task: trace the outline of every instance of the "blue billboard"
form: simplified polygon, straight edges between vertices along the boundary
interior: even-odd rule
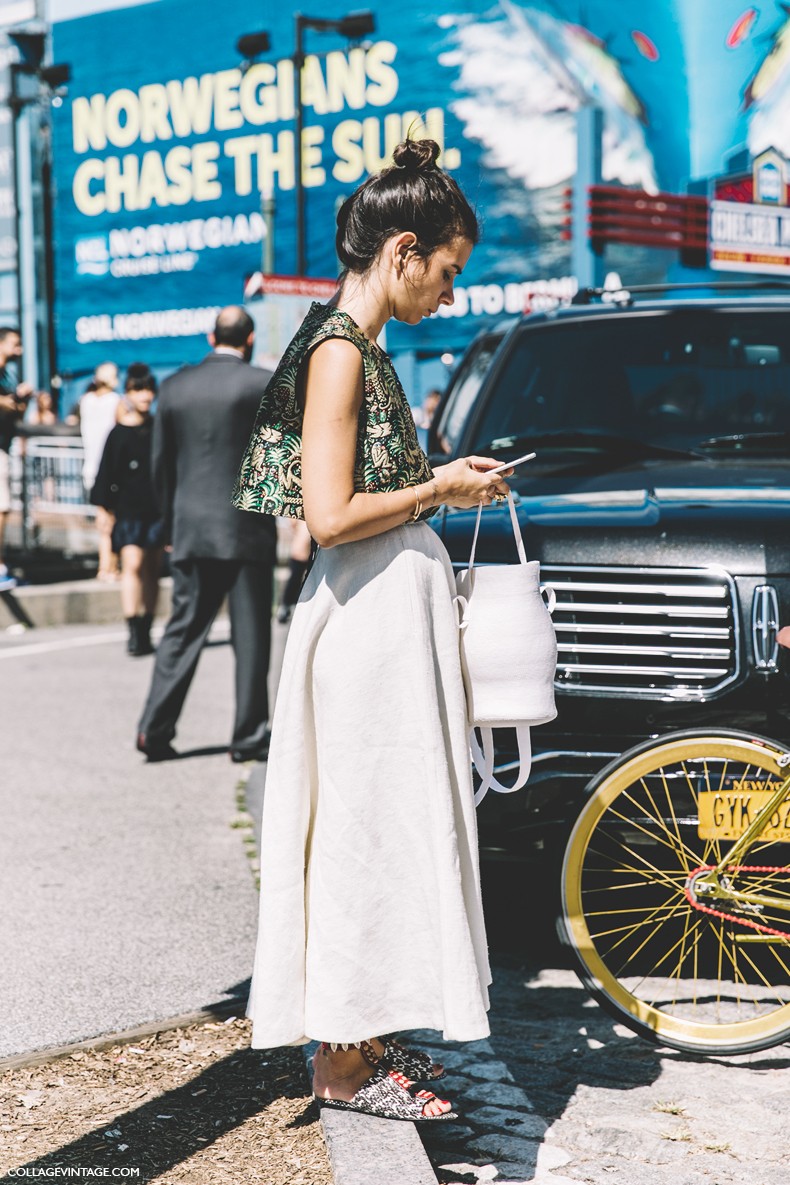
[[[303,144],[307,219],[307,275],[335,276],[334,221],[337,203],[386,160],[405,134],[430,135],[443,145],[442,164],[453,172],[481,213],[484,237],[462,278],[455,307],[415,328],[390,327],[388,348],[433,354],[456,351],[492,318],[521,311],[538,282],[571,285],[567,192],[576,168],[576,113],[593,102],[604,110],[603,180],[647,190],[681,192],[694,180],[728,172],[732,161],[773,150],[780,160],[790,155],[790,15],[779,0],[749,6],[742,0],[655,0],[649,5],[624,5],[621,0],[495,0],[493,4],[404,1],[375,10],[376,31],[365,46],[352,46],[335,34],[309,33],[303,81],[305,125]],[[273,271],[287,275],[295,269],[293,9],[244,0],[162,0],[61,23],[54,28],[54,58],[72,67],[68,95],[53,113],[56,185],[57,335],[60,370],[83,374],[109,355],[123,365],[139,357],[162,369],[199,358],[218,306],[241,300],[245,277],[261,268],[267,230],[261,202],[273,203]],[[668,251],[613,248],[611,264],[629,281],[663,278],[677,261]],[[273,49],[244,71],[234,46],[238,36],[264,26]],[[325,0],[320,15],[340,18],[347,5]]]

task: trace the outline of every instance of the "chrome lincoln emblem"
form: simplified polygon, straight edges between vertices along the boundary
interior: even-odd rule
[[[754,590],[752,610],[752,641],[755,667],[764,673],[774,673],[778,671],[778,651],[777,634],[779,627],[779,610],[777,593],[772,585],[760,585]]]

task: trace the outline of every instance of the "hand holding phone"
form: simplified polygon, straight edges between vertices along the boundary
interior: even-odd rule
[[[495,468],[491,469],[485,471],[487,476],[496,475],[508,469],[512,469],[530,460],[535,459],[537,453],[531,452],[520,457],[512,461],[509,461],[500,465]]]

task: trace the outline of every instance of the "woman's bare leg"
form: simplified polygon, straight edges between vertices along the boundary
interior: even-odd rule
[[[99,507],[96,514],[96,525],[98,532],[98,567],[97,578],[107,580],[116,579],[118,575],[118,561],[112,549],[111,535],[114,524],[114,516],[103,508]]]
[[[145,553],[142,548],[134,545],[126,545],[121,550],[121,601],[123,616],[128,619],[136,617],[142,613],[143,595],[142,566]]]

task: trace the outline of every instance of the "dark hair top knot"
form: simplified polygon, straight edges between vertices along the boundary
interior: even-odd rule
[[[396,147],[393,153],[394,164],[399,168],[412,172],[417,172],[435,167],[441,150],[439,144],[433,140],[429,139],[415,140],[407,139]]]
[[[393,150],[393,165],[370,177],[344,201],[337,215],[336,251],[344,271],[363,275],[373,265],[388,238],[404,231],[412,232],[417,240],[414,251],[426,261],[438,247],[462,237],[475,245],[479,234],[477,217],[455,180],[435,163],[441,151],[439,144],[432,139],[414,140],[408,138]]]

